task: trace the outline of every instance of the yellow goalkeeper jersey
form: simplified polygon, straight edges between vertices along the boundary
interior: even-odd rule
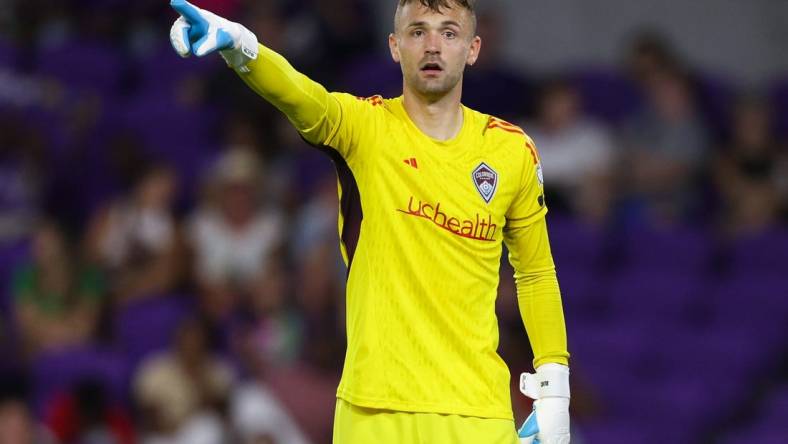
[[[567,363],[566,343],[561,305],[544,228],[545,207],[542,173],[538,153],[531,140],[516,126],[463,106],[463,126],[454,139],[446,141],[433,140],[418,129],[405,111],[402,98],[359,98],[343,93],[330,93],[295,70],[279,56],[262,46],[260,55],[241,76],[255,90],[285,113],[307,141],[324,148],[337,165],[340,194],[339,230],[342,253],[348,267],[347,296],[347,352],[337,397],[359,406],[404,411],[441,413],[511,419],[510,373],[498,353],[498,327],[495,311],[500,261],[504,238],[515,256],[513,263],[541,264],[550,274],[542,300],[522,272],[518,281],[518,299],[538,361]],[[522,227],[523,236],[513,236]]]

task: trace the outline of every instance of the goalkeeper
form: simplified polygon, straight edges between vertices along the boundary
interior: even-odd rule
[[[339,230],[341,251],[347,266],[347,350],[336,402],[333,439],[336,444],[399,443],[513,444],[519,442],[548,444],[569,443],[569,369],[562,304],[546,230],[542,169],[538,154],[530,138],[514,125],[461,105],[462,80],[465,66],[475,64],[481,48],[472,0],[399,0],[389,41],[392,58],[402,66],[403,95],[389,100],[378,96],[362,99],[343,93],[331,93],[293,68],[283,57],[261,44],[248,29],[180,0],[171,0],[172,7],[180,14],[169,35],[176,51],[183,57],[218,52],[253,90],[285,114],[306,141],[330,154],[337,168],[340,198]],[[507,367],[498,354],[498,328],[495,309],[502,242],[506,244],[515,273],[520,312],[534,352],[535,374],[524,373],[519,384],[523,393],[535,399],[534,410],[517,433],[513,420]]]

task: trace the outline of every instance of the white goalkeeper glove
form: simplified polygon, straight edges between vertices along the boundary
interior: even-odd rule
[[[171,27],[170,36],[171,43],[176,52],[182,57],[188,57],[192,54],[200,57],[218,51],[230,67],[244,71],[248,71],[245,65],[258,56],[258,41],[255,35],[242,25],[228,20],[193,5],[185,0],[171,0],[170,5],[180,16]]]
[[[523,394],[535,400],[533,410],[519,430],[518,435],[522,444],[566,444],[570,443],[569,410],[570,393],[569,386],[569,367],[560,364],[548,363],[538,367],[535,374],[522,373],[520,383],[520,389]]]

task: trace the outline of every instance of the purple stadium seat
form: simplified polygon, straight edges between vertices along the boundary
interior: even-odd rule
[[[64,121],[63,116],[54,110],[50,110],[39,107],[30,107],[20,112],[20,116],[23,118],[30,128],[36,130],[38,134],[42,136],[45,143],[45,148],[49,156],[55,156],[62,155],[69,144],[67,125]]]
[[[788,76],[775,82],[771,89],[771,93],[774,112],[773,111],[775,130],[779,137],[784,140],[788,140]]]
[[[658,442],[657,437],[651,436],[650,431],[628,421],[609,419],[581,425],[580,429],[582,433],[583,441],[592,444],[598,443],[605,444],[625,444],[636,443],[649,444]]]
[[[775,230],[736,240],[731,246],[731,271],[742,276],[748,276],[768,274],[773,274],[784,277],[788,260],[788,230]]]
[[[402,93],[402,76],[399,65],[384,57],[373,56],[368,58],[361,58],[350,64],[341,76],[339,87],[341,91],[346,91],[358,96],[366,97],[374,95],[381,95],[385,97],[396,97]]]
[[[647,352],[649,345],[650,335],[653,331],[652,327],[636,318],[629,322],[600,322],[595,324],[583,323],[582,334],[570,336],[571,347],[574,351],[573,356],[587,362],[591,360],[602,360],[601,355],[598,359],[596,354],[603,353],[610,355],[619,355],[626,360]]]
[[[788,432],[788,424],[785,420],[785,416],[788,411],[788,385],[784,385],[772,394],[764,405],[760,415],[759,416],[761,424],[766,426],[779,425],[783,425],[783,431]]]
[[[663,333],[660,338],[662,346],[653,348],[651,357],[654,367],[659,369],[659,375],[667,386],[679,387],[686,384],[697,384],[698,390],[704,390],[708,393],[714,393],[715,402],[699,408],[697,420],[706,423],[724,417],[732,411],[749,396],[749,392],[734,384],[730,384],[731,380],[757,379],[769,369],[769,359],[775,355],[761,343],[739,332],[723,330],[710,330],[698,332],[689,330],[671,332],[670,334]],[[699,399],[708,399],[700,395]]]
[[[642,418],[638,421],[616,417],[592,423],[582,424],[581,429],[583,443],[594,444],[663,444],[667,442],[676,443],[685,443],[692,442],[680,425],[669,423],[667,417],[663,423],[662,418]],[[633,406],[633,410],[637,411],[639,406]]]
[[[631,392],[628,401],[621,413],[623,417],[629,416],[636,420],[645,420],[669,425],[680,430],[674,430],[670,433],[687,433],[691,436],[697,433],[707,419],[708,399],[709,387],[699,375],[688,375],[681,379],[661,380],[655,380],[641,385],[642,389]],[[690,442],[687,438],[672,442]]]
[[[32,374],[34,389],[33,400],[35,412],[41,413],[47,401],[55,394],[70,389],[72,385],[84,379],[92,379],[101,382],[111,400],[122,401],[126,400],[126,392],[128,371],[123,358],[120,354],[86,345],[64,350],[52,351],[38,357],[32,365]]]
[[[80,89],[90,89],[102,92],[113,92],[119,85],[124,67],[122,55],[116,50],[100,44],[83,42],[69,42],[57,47],[41,49],[38,56],[37,72],[42,75],[54,77],[69,87]]]
[[[745,426],[729,434],[722,442],[725,444],[736,444],[742,442],[753,442],[771,444],[784,443],[788,433],[788,423],[785,416],[788,411],[788,386],[784,386],[778,389],[762,402],[754,418]]]
[[[731,81],[715,74],[707,73],[702,73],[696,77],[696,90],[699,108],[704,117],[706,122],[715,133],[719,136],[725,135],[731,126],[730,122],[732,117],[730,111],[734,101],[734,97],[737,92]]]
[[[217,126],[217,116],[213,110],[187,107],[176,103],[166,96],[147,94],[135,98],[124,106],[112,111],[114,122],[110,123],[118,128],[129,129],[140,135],[149,152],[154,156],[177,166],[186,187],[194,183],[199,173],[208,162],[213,152],[217,150],[218,142],[214,134]]]
[[[191,310],[189,298],[170,296],[155,296],[129,305],[117,314],[115,325],[115,341],[119,350],[123,352],[131,366],[135,366],[143,359],[152,353],[165,349],[170,343],[173,334],[179,323]]]
[[[607,414],[611,417],[624,422],[646,432],[648,437],[664,439],[671,438],[668,442],[690,442],[689,437],[695,434],[711,415],[705,393],[712,389],[702,378],[695,375],[685,375],[681,378],[673,377],[666,377],[664,372],[655,371],[652,375],[634,375],[638,368],[626,368],[625,361],[619,356],[606,357],[606,362],[616,362],[615,366],[607,365],[605,381],[600,384],[602,373],[595,375],[589,373],[589,380],[597,383],[596,390]],[[669,425],[661,429],[660,424]]]
[[[778,424],[773,426],[765,427],[756,430],[747,435],[748,442],[756,442],[760,444],[784,444],[788,438],[788,426],[787,428],[784,421],[782,424]]]
[[[605,395],[600,401],[609,409],[617,411],[626,403],[629,392],[643,388],[642,378],[636,374],[635,368],[638,362],[648,355],[653,347],[653,342],[650,337],[648,326],[642,323],[624,324],[597,323],[576,325],[575,331],[583,333],[569,336],[569,349],[572,354],[572,365],[597,392]],[[616,365],[609,365],[612,361]]]
[[[783,410],[779,421],[764,423],[756,420],[756,424],[745,427],[730,434],[720,441],[723,444],[737,444],[751,442],[761,444],[784,444],[788,435],[788,422],[785,421],[785,410]]]
[[[785,338],[788,333],[788,326],[784,320],[788,317],[788,280],[778,275],[759,275],[755,274],[750,276],[743,275],[716,282],[714,289],[710,296],[715,303],[713,321],[719,328],[748,330],[752,336],[764,339],[769,337]],[[779,346],[781,342],[770,338],[769,343]],[[781,344],[786,344],[788,340],[783,340]]]
[[[683,322],[692,304],[702,297],[702,282],[693,274],[676,271],[668,271],[644,269],[630,269],[611,280],[609,295],[615,313],[622,318],[627,319],[633,317],[643,320],[660,320],[664,323],[677,324]]]
[[[580,93],[587,113],[592,116],[610,123],[618,123],[636,111],[641,105],[642,99],[634,84],[621,74],[620,70],[601,67],[590,67],[592,68],[579,69],[570,75],[570,79]]]
[[[564,304],[564,311],[568,322],[577,322],[592,321],[608,315],[609,309],[609,301],[606,276],[595,273],[579,264],[567,263],[557,268],[557,275]]]
[[[748,368],[753,364],[760,365],[768,358],[769,352],[773,350],[776,341],[764,341],[763,333],[755,331],[751,325],[740,325],[731,322],[727,323],[716,323],[700,328],[696,327],[672,328],[661,332],[661,340],[671,347],[661,347],[658,352],[667,363],[680,355],[682,359],[687,358],[687,364],[691,369],[694,362],[698,370],[705,367],[723,365],[728,373],[737,373]]]
[[[0,244],[0,271],[5,277],[9,273],[13,272],[14,269],[28,258],[30,253],[30,243],[24,239],[19,241],[15,241],[8,244]],[[3,282],[8,282],[4,280]]]
[[[3,39],[0,39],[0,71],[7,70],[14,70],[16,67],[17,55],[18,53],[16,48],[9,42]]]
[[[687,229],[664,231],[644,228],[640,229],[634,229],[625,234],[625,257],[627,266],[639,269],[664,270],[692,274],[698,274],[704,271],[708,265],[711,243],[707,235],[702,232]]]
[[[203,58],[191,57],[184,59],[177,55],[168,43],[152,50],[138,59],[135,64],[139,74],[139,90],[149,92],[157,92],[165,94],[172,94],[177,83],[195,76],[206,77],[221,69],[227,69],[221,58],[217,57],[209,57]]]
[[[562,294],[573,300],[589,298],[594,293],[600,291],[599,287],[604,285],[606,281],[603,277],[589,269],[589,267],[585,267],[580,264],[569,262],[567,260],[567,264],[557,267],[557,275],[561,289]]]
[[[551,246],[556,265],[559,270],[563,267],[584,267],[590,270],[600,265],[604,259],[605,245],[606,240],[604,232],[599,228],[583,224],[573,220],[558,216],[547,216],[547,222]]]
[[[604,394],[600,401],[612,417],[636,425],[636,429],[659,423],[672,424],[673,430],[654,430],[649,433],[669,442],[691,442],[702,427],[730,412],[730,408],[742,400],[741,388],[729,383],[731,378],[744,379],[763,374],[763,364],[768,362],[770,352],[749,336],[746,330],[733,328],[723,329],[675,326],[668,316],[657,317],[649,322],[637,316],[615,322],[583,323],[574,327],[582,333],[569,336],[573,364],[598,393]],[[607,431],[594,428],[589,438],[606,435]],[[715,403],[708,405],[705,393],[715,393]],[[650,442],[639,438],[636,442]]]

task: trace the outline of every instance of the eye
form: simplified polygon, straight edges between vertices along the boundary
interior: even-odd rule
[[[446,31],[442,34],[448,39],[453,39],[456,37],[456,33],[453,31]]]
[[[410,34],[414,37],[420,37],[424,35],[424,32],[421,30],[415,30]]]

